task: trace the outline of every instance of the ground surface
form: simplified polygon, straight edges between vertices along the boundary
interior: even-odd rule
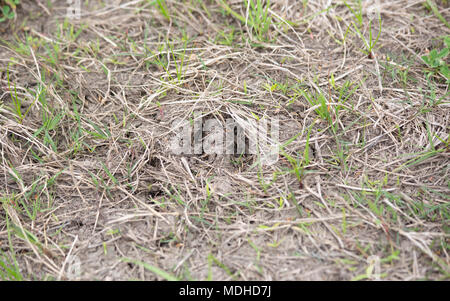
[[[4,279],[50,279],[119,280],[141,279],[226,280],[334,280],[383,279],[396,280],[449,279],[449,155],[449,98],[444,66],[449,64],[447,54],[433,68],[420,57],[445,48],[443,39],[450,31],[444,21],[450,19],[448,1],[381,1],[381,35],[377,13],[367,5],[376,1],[358,1],[274,0],[258,9],[245,1],[175,0],[157,1],[82,1],[80,18],[66,19],[68,1],[22,1],[15,20],[0,24],[0,156],[0,275]],[[261,164],[261,155],[173,154],[169,143],[175,135],[171,123],[178,118],[192,121],[200,116],[223,123],[229,117],[243,124],[250,120],[280,120],[279,160],[273,165]]]

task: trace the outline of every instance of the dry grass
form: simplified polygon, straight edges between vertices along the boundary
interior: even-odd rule
[[[158,279],[271,280],[386,279],[390,280],[449,279],[449,123],[448,83],[442,73],[427,66],[420,57],[443,47],[442,39],[450,30],[423,1],[381,1],[382,32],[371,52],[360,37],[369,40],[367,1],[363,1],[361,24],[349,8],[357,12],[357,1],[315,1],[271,0],[267,15],[272,18],[259,27],[245,1],[193,0],[140,1],[83,1],[81,18],[64,21],[66,1],[22,1],[16,20],[1,24],[0,55],[1,86],[0,109],[0,252],[0,276],[15,279]],[[256,118],[279,118],[281,144],[296,136],[273,166],[260,166],[258,156],[202,155],[177,156],[170,152],[171,124],[177,118],[191,119],[197,113],[223,122],[227,118],[247,120]],[[446,21],[450,19],[449,2],[437,1],[436,9]],[[326,101],[325,107],[307,102],[308,96]],[[379,28],[376,17],[371,28],[375,40]]]

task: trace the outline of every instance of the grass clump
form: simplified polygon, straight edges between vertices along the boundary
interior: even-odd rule
[[[9,20],[14,19],[16,15],[16,6],[20,4],[20,0],[3,0],[1,1],[0,2],[0,23]]]

